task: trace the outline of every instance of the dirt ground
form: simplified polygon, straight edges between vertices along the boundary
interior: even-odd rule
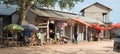
[[[120,53],[116,52],[113,51],[113,40],[105,40],[107,41],[102,41],[92,42],[94,41],[90,42],[87,42],[83,41],[85,42],[80,42],[77,44],[69,43],[71,44],[64,44],[60,45],[58,44],[54,45],[50,45],[38,46],[22,47],[14,47],[4,48],[0,48],[0,54],[120,54]]]

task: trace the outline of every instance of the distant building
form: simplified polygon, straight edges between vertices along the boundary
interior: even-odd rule
[[[93,18],[103,22],[104,24],[105,25],[101,25],[105,27],[110,27],[111,22],[110,21],[110,15],[109,14],[111,10],[112,12],[112,9],[104,5],[97,2],[85,8],[80,11],[82,14],[82,16],[87,17]],[[110,32],[109,31],[105,31],[104,34],[105,38],[110,38]]]
[[[109,14],[112,9],[97,2],[85,8],[80,11],[82,14],[83,15],[81,16],[94,18],[101,21],[105,23],[109,23],[110,21],[109,17],[110,19]]]

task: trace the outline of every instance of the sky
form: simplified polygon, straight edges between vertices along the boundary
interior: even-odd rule
[[[94,3],[98,2],[112,9],[112,11],[110,13],[110,20],[112,23],[116,23],[120,22],[120,5],[119,7],[120,3],[120,0],[84,0],[84,2],[80,2],[75,5],[75,7],[74,7],[70,10],[65,9],[62,11],[67,11],[79,14],[79,11],[88,6]],[[58,7],[55,9],[60,10]]]

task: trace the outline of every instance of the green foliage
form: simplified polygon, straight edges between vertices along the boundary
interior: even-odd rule
[[[24,3],[26,5],[23,7],[26,7],[34,5],[40,7],[46,7],[51,8],[55,7],[56,4],[58,6],[62,9],[66,8],[70,8],[70,9],[75,6],[75,4],[79,2],[83,2],[83,0],[5,0],[5,3],[10,4],[16,4],[20,6],[21,7],[20,5]],[[33,1],[34,4],[32,4]],[[32,2],[31,3],[31,1],[32,1]]]
[[[37,0],[36,5],[40,7],[46,7],[50,8],[55,7],[56,4],[58,6],[62,9],[66,8],[70,8],[70,9],[75,6],[76,3],[79,2],[83,2],[83,0]]]

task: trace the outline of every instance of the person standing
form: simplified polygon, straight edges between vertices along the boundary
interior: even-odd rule
[[[36,33],[38,40],[38,45],[42,45],[42,39],[41,41],[42,37],[42,35],[39,31]]]
[[[76,32],[74,35],[75,44],[76,43],[77,45],[77,38],[78,36]]]

